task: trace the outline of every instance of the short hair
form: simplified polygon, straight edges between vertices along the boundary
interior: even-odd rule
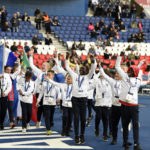
[[[4,65],[4,70],[6,70],[9,66],[11,69],[11,66],[7,65],[5,67]]]
[[[55,74],[56,73],[52,70],[48,70],[49,73]]]
[[[25,73],[25,77],[32,77],[32,72],[28,71]]]
[[[65,76],[65,80],[67,77],[71,77],[71,76],[68,72]]]

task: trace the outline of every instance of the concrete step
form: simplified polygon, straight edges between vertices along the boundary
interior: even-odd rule
[[[56,48],[58,51],[59,52],[62,54],[66,54],[67,48],[62,44],[63,43],[57,40],[59,39],[53,36],[55,35],[51,34],[51,38],[53,42],[53,44]],[[44,37],[48,36],[45,34],[45,30],[42,26],[41,30],[38,30],[40,31],[38,32],[43,34],[43,38]],[[31,24],[35,26],[36,26],[35,21],[34,23],[34,18],[35,17],[31,16]]]

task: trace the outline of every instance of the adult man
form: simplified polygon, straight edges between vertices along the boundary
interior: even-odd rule
[[[12,25],[12,31],[15,32],[19,32],[19,28],[20,24],[16,14],[14,14],[10,21]]]
[[[2,130],[4,129],[4,125],[3,125],[6,113],[8,101],[8,95],[12,88],[12,82],[8,73],[4,73],[4,74],[0,76],[0,129]],[[9,66],[5,66],[4,68],[5,72],[7,70],[11,70],[11,67]]]

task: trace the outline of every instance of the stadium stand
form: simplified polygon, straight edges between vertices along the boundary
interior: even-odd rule
[[[4,32],[1,27],[0,30],[0,39],[3,39],[5,36],[7,39],[11,39],[15,40],[13,39],[28,40],[32,40],[33,37],[36,33],[41,40],[43,40],[44,39],[42,34],[40,33],[39,32],[31,23],[32,22],[26,21],[20,21],[20,23],[19,32],[11,32],[11,29],[10,31],[6,31]],[[8,22],[9,26],[11,26],[11,22],[10,21],[13,15],[9,13],[7,14],[7,18],[6,18]],[[0,18],[1,20],[1,16],[0,14]]]

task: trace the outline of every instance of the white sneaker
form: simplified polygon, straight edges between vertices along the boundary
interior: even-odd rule
[[[36,128],[40,128],[41,122],[37,122],[36,127]]]
[[[26,129],[24,127],[22,130],[22,133],[26,133]]]
[[[30,127],[30,124],[28,122],[27,124],[27,129],[31,128]]]

